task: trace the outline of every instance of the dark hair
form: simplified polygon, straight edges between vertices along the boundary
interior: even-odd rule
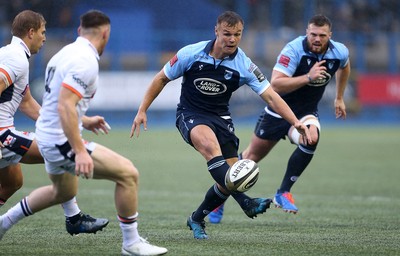
[[[309,20],[308,24],[313,24],[319,27],[321,27],[327,25],[328,25],[331,30],[332,28],[332,24],[329,18],[323,15],[319,14],[314,16]]]
[[[244,22],[240,15],[232,11],[226,11],[217,17],[217,24],[222,24],[220,23],[226,22],[229,26],[233,26],[239,23],[243,24],[244,26]]]
[[[96,10],[91,10],[85,13],[86,14],[81,15],[80,20],[80,26],[83,28],[95,28],[103,25],[110,24],[110,19],[107,15],[100,11]]]
[[[19,37],[21,38],[27,35],[27,34],[30,29],[34,29],[35,31],[39,30],[42,25],[47,23],[46,22],[42,14],[29,10],[25,10],[21,12],[20,12],[13,20],[11,32],[13,36]]]

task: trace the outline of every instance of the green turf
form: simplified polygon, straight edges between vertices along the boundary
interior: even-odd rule
[[[383,127],[367,128],[360,126],[356,128],[324,128],[318,150],[312,162],[292,190],[300,211],[298,215],[289,215],[278,209],[273,209],[253,220],[247,218],[232,198],[227,201],[223,222],[219,225],[208,224],[207,229],[210,239],[206,241],[196,241],[186,226],[186,217],[199,205],[212,181],[202,157],[184,142],[177,131],[171,128],[165,131],[154,129],[142,133],[139,139],[129,139],[129,130],[114,130],[107,136],[86,135],[131,159],[141,172],[140,189],[140,209],[139,228],[141,235],[156,244],[167,247],[170,255],[317,255],[400,255],[400,166],[400,127]],[[81,235],[72,237],[65,231],[62,207],[54,207],[23,220],[7,233],[0,243],[0,255],[120,255],[121,234],[115,215],[112,183],[103,181],[81,180],[78,201],[82,210],[93,215],[109,218],[111,223],[105,230],[94,235]],[[272,196],[279,185],[289,156],[294,147],[284,140],[260,165],[261,173],[257,184],[248,193],[252,196]],[[2,213],[37,186],[47,184],[48,180],[42,165],[34,166],[24,165],[25,185],[0,211]],[[252,132],[252,128],[238,127],[237,134],[241,139],[241,150],[246,145]]]

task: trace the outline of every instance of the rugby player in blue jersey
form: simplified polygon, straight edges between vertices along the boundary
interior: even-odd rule
[[[336,74],[336,96],[334,103],[336,118],[346,118],[346,110],[343,98],[350,72],[349,52],[345,45],[332,40],[332,22],[324,15],[315,15],[309,21],[305,36],[301,36],[288,43],[283,49],[277,58],[277,62],[273,69],[271,83],[274,90],[279,93],[300,120],[309,127],[312,143],[303,143],[302,136],[270,105],[265,107],[258,120],[249,146],[241,153],[239,157],[253,160],[258,162],[266,156],[279,141],[287,136],[292,144],[298,145],[289,159],[283,180],[273,199],[275,206],[281,208],[286,212],[297,213],[299,209],[295,206],[291,191],[292,187],[310,162],[317,147],[321,130],[318,113],[318,104],[321,99],[326,87]],[[223,215],[223,205],[214,210],[209,217],[211,223],[219,223]]]
[[[308,129],[303,123],[298,120],[288,106],[272,88],[269,82],[259,69],[245,54],[239,47],[243,31],[243,20],[239,15],[230,11],[222,13],[218,18],[215,30],[216,39],[192,44],[182,48],[177,53],[154,78],[142,101],[132,125],[131,135],[139,136],[141,123],[147,130],[147,117],[146,112],[152,103],[169,81],[183,76],[180,100],[177,108],[176,125],[184,140],[198,151],[207,161],[208,170],[216,182],[206,193],[204,200],[188,219],[187,224],[196,239],[207,239],[204,218],[214,209],[223,203],[230,195],[225,186],[224,177],[230,166],[238,160],[238,153],[239,139],[235,136],[234,128],[229,109],[229,101],[233,92],[241,86],[246,84],[266,101],[266,103],[278,113],[302,135],[305,141],[311,142]],[[268,198],[251,198],[243,193],[233,193],[232,195],[248,217],[253,218],[266,211],[272,201]]]

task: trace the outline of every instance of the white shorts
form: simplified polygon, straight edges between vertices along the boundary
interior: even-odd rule
[[[35,137],[35,133],[20,131],[16,130],[14,126],[0,131],[0,142],[6,147],[0,148],[1,155],[0,164],[0,168],[3,168],[13,164],[18,164],[22,158],[29,149]]]
[[[45,162],[45,168],[48,174],[57,175],[62,174],[67,171],[74,175],[75,175],[75,154],[72,149],[68,141],[61,145],[45,143],[37,141],[39,150],[43,157]],[[83,140],[85,146],[90,155],[96,147],[96,143]]]

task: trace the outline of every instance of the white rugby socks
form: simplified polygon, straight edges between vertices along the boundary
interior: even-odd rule
[[[6,212],[3,216],[3,227],[7,230],[9,229],[15,224],[22,219],[33,214],[29,206],[27,201],[27,197],[25,197],[18,203]]]
[[[70,200],[62,204],[62,207],[64,211],[64,215],[67,217],[71,217],[76,215],[80,213],[81,211],[77,203],[76,197],[75,197]]]
[[[123,240],[123,246],[124,248],[128,248],[134,244],[135,243],[139,241],[139,237],[138,228],[137,230],[138,225],[137,221],[138,213],[135,214],[135,215],[125,218],[118,216],[118,218],[120,222],[120,227],[122,232]]]

